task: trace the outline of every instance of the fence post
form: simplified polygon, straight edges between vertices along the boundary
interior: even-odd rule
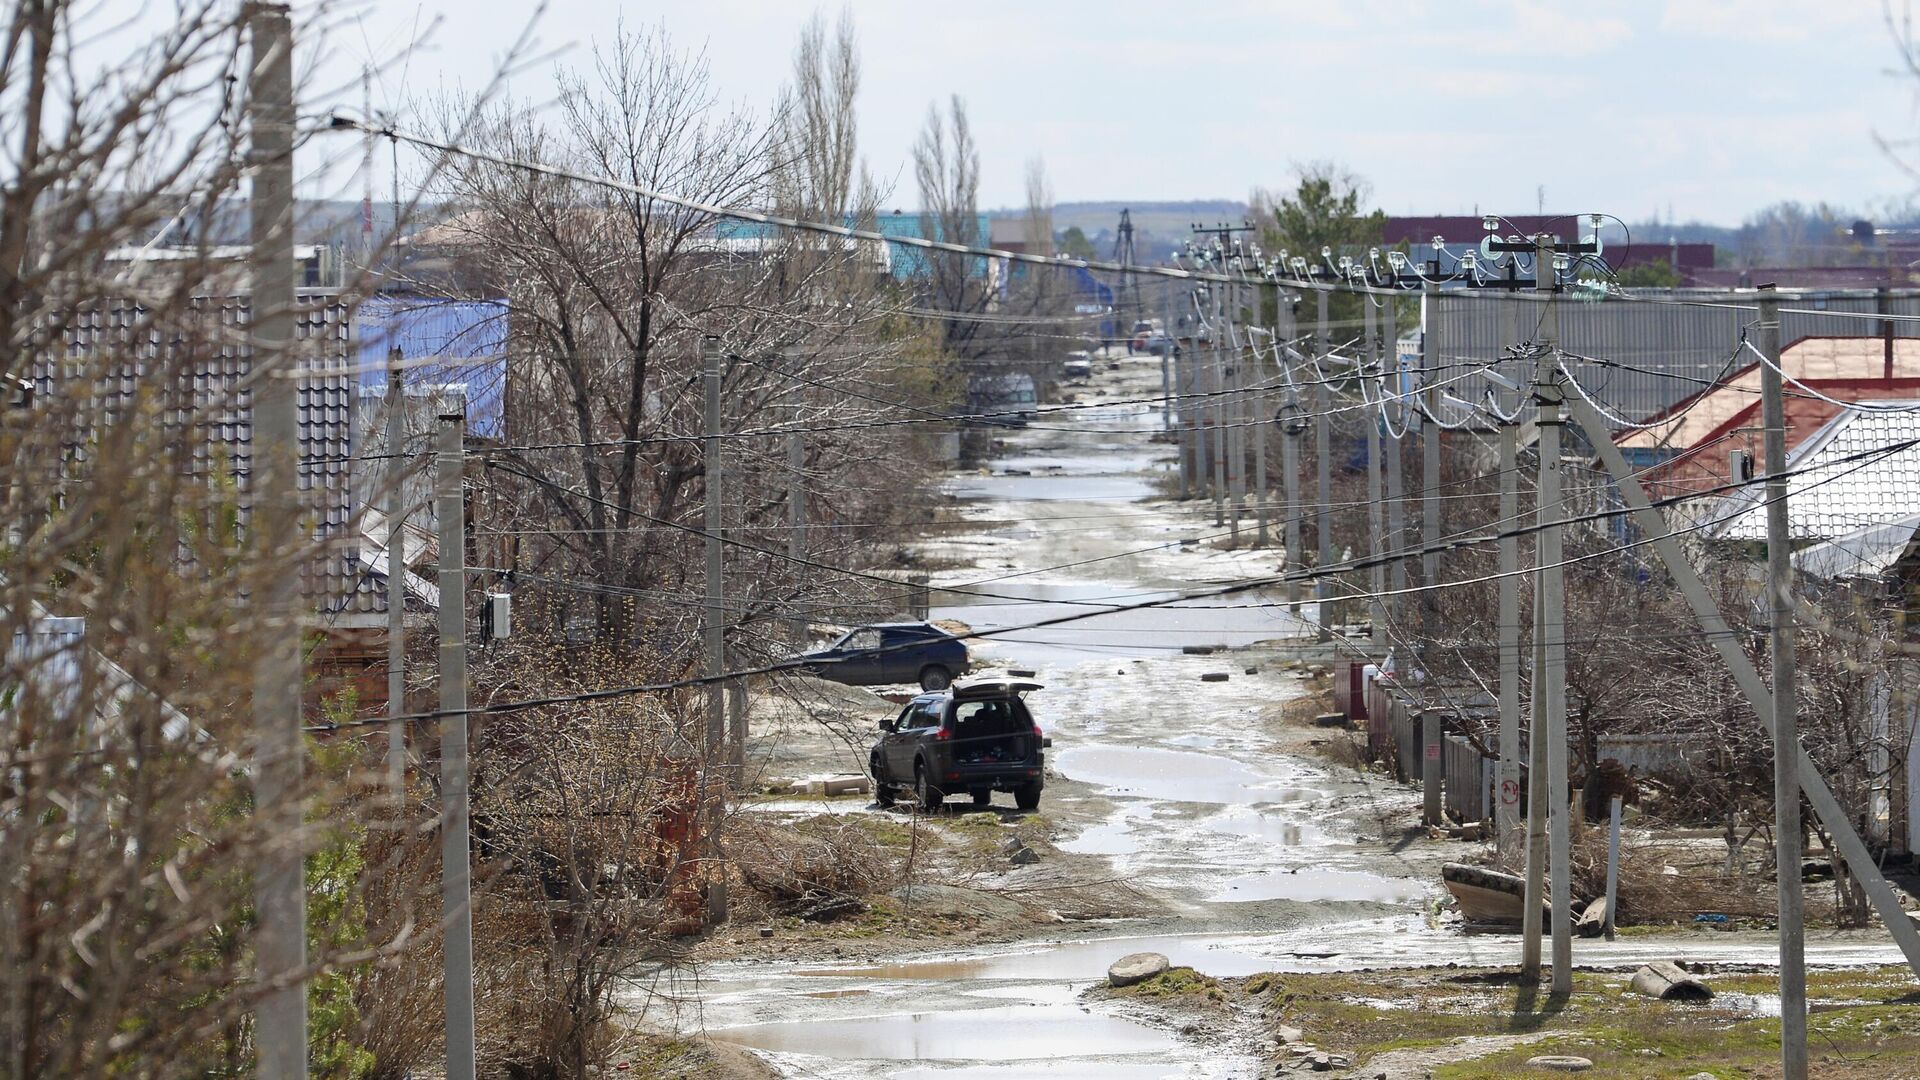
[[[1424,801],[1424,822],[1431,827],[1445,824],[1443,796],[1444,792],[1444,755],[1443,744],[1444,715],[1436,709],[1422,712],[1423,744],[1422,778]]]

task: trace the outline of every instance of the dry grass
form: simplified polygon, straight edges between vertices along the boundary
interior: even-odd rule
[[[828,896],[862,897],[887,891],[900,881],[900,853],[893,850],[872,829],[831,815],[821,815],[793,824],[737,819],[727,841],[727,851],[744,884],[776,911]]]
[[[1697,913],[1719,913],[1739,919],[1769,919],[1777,913],[1777,894],[1773,876],[1738,867],[1728,873],[1723,850],[1711,845],[1681,841],[1623,840],[1618,888],[1619,925],[1689,923]],[[1607,866],[1607,835],[1604,828],[1589,828],[1578,834],[1572,852],[1572,868],[1579,898],[1604,896]],[[1823,907],[1810,896],[1809,915],[1821,916]]]

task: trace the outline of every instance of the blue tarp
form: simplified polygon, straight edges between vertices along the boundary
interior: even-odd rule
[[[505,439],[504,400],[506,376],[507,304],[497,300],[462,300],[384,295],[368,299],[359,306],[354,320],[361,394],[377,396],[386,392],[388,351],[398,345],[406,361],[403,378],[406,386],[462,385],[465,389],[468,429],[473,434],[492,439]]]

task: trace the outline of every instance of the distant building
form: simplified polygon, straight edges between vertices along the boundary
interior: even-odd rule
[[[948,241],[937,220],[923,218],[919,212],[896,212],[876,215],[874,230],[891,237]],[[914,244],[890,243],[888,249],[890,271],[895,279],[904,281],[920,279],[932,275],[927,250]],[[969,256],[967,266],[967,276],[1004,280],[1003,269],[990,264],[995,261],[983,256]],[[961,238],[971,247],[989,246],[992,228],[988,214],[976,214],[972,238]],[[932,224],[932,236],[927,236],[926,224]]]

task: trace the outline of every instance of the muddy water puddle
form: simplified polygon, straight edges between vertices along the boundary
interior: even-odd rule
[[[1125,1064],[1117,1062],[1067,1062],[1053,1061],[1047,1063],[1044,1071],[1048,1080],[1183,1080],[1196,1074],[1185,1067],[1156,1064]],[[1008,1080],[1033,1076],[1027,1065],[1000,1065],[996,1066],[970,1066],[955,1068],[917,1067],[891,1073],[891,1080]]]
[[[1106,657],[1170,657],[1189,646],[1242,647],[1299,633],[1303,624],[1280,608],[1256,606],[1264,594],[1188,600],[1143,609],[1136,605],[1175,598],[1179,593],[1123,584],[1064,584],[1008,580],[970,585],[971,592],[994,594],[986,597],[935,589],[933,618],[957,619],[978,630],[1005,630],[971,644],[992,653],[1008,655],[1027,662],[1073,666]],[[1032,625],[1065,616],[1081,616],[1072,622],[1051,626]],[[1232,657],[1211,662],[1222,671],[1236,668]]]
[[[1426,890],[1415,882],[1359,871],[1305,867],[1242,875],[1227,880],[1209,899],[1221,902],[1243,902],[1273,900],[1313,902],[1349,901],[1394,904],[1411,902],[1423,896]]]
[[[1155,747],[1133,746],[1076,746],[1059,752],[1055,765],[1064,776],[1100,787],[1105,794],[1153,800],[1220,805],[1299,804],[1326,797],[1328,792],[1304,783],[1304,772],[1275,773],[1217,755]]]
[[[1040,473],[1020,475],[961,476],[949,482],[947,490],[959,499],[999,502],[1051,501],[1096,503],[1107,502],[1131,502],[1146,499],[1158,494],[1154,486],[1144,475],[1124,473],[1104,475],[1072,475],[1061,473]]]
[[[709,1030],[714,1038],[767,1051],[849,1059],[1017,1061],[1165,1053],[1177,1046],[1173,1036],[1132,1021],[1092,1014],[1071,1006],[1016,1006],[947,1010],[832,1020],[819,1019],[746,1025]]]
[[[1106,938],[1067,942],[1010,953],[840,968],[800,969],[792,973],[803,977],[925,981],[973,980],[1087,982],[1103,979],[1110,963],[1127,954],[1146,951],[1164,953],[1175,966],[1189,966],[1215,977],[1246,976],[1276,969],[1282,961],[1254,947],[1265,939],[1239,935],[1167,935],[1161,936]]]

